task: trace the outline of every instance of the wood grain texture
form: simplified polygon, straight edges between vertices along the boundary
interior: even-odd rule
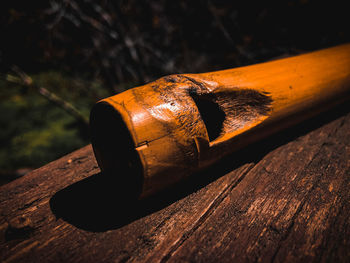
[[[90,146],[85,147],[0,188],[0,262],[180,262],[257,262],[348,262],[350,257],[350,191],[350,112],[348,104],[336,109],[245,149],[203,172],[195,175],[186,182],[166,192],[138,203],[130,203],[117,197],[114,185],[100,174]]]

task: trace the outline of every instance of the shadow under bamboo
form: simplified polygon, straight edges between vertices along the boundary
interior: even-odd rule
[[[214,163],[223,157],[247,145],[313,116],[350,98],[350,44],[347,44],[302,55],[244,67],[200,74],[180,74],[167,76],[145,85],[131,89],[122,93],[102,100],[95,105],[90,114],[91,139],[97,161],[102,171],[113,176],[121,176],[118,180],[131,195],[141,198],[151,195],[178,182],[189,175]]]

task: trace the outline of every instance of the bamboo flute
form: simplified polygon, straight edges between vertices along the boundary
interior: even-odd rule
[[[350,96],[350,43],[339,46],[292,57],[254,65],[220,71],[198,74],[180,74],[167,76],[145,85],[131,89],[100,101],[93,108],[90,115],[91,137],[95,155],[101,170],[113,176],[117,176],[127,191],[140,198],[151,195],[214,163],[223,157],[249,144],[304,120],[347,100]]]

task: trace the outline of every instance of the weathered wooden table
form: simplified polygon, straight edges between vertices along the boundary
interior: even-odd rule
[[[89,145],[2,187],[0,191],[0,229],[1,235],[0,262],[124,262],[128,261],[169,262],[257,262],[301,262],[350,262],[350,107],[345,104],[337,108],[240,151],[207,170],[192,177],[181,185],[142,202],[131,204],[114,193],[115,185],[102,177]]]

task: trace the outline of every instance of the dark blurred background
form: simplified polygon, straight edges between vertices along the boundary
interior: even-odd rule
[[[350,42],[350,16],[346,1],[301,0],[297,1],[181,1],[150,0],[106,1],[78,0],[46,1],[23,1],[11,0],[0,4],[0,139],[0,184],[6,183],[27,172],[89,143],[87,119],[92,106],[97,100],[155,79],[167,74],[203,72],[235,67],[260,62],[279,57],[288,56],[343,43]]]

